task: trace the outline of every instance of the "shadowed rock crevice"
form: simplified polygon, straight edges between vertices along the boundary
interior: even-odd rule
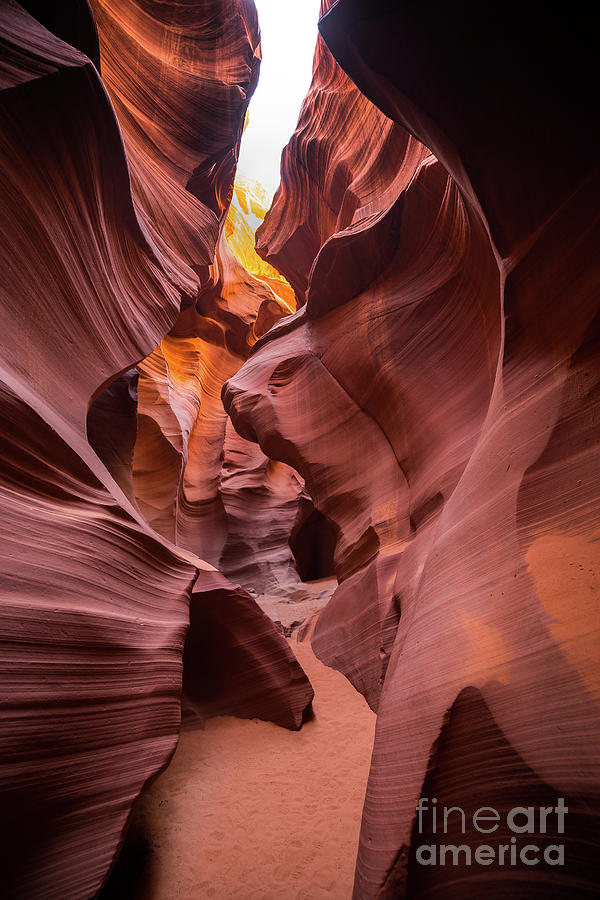
[[[507,880],[512,894],[520,900],[531,898],[592,898],[600,872],[595,846],[594,832],[600,797],[589,797],[585,800],[557,793],[557,788],[542,781],[513,748],[494,719],[481,693],[474,688],[465,688],[457,698],[445,720],[440,735],[433,748],[421,794],[429,803],[421,818],[421,827],[415,817],[408,862],[407,898],[417,898],[442,895],[450,900],[459,900],[480,886],[484,870],[486,895],[497,900],[505,896]],[[484,869],[476,864],[466,865],[467,855],[463,850],[458,857],[459,865],[450,865],[451,855],[446,866],[422,866],[415,859],[416,847],[433,847],[438,859],[441,845],[469,847],[472,861],[478,845],[492,846],[495,858]],[[507,813],[518,807],[534,809],[531,833],[515,834],[507,823]],[[543,861],[545,848],[562,844],[567,865],[547,867]],[[538,848],[533,854],[541,860],[536,866],[521,861],[520,852],[529,843]],[[555,810],[560,795],[567,810],[564,817],[564,833],[560,832]],[[473,815],[483,807],[489,807],[477,821],[484,831],[473,826]],[[513,842],[516,847],[516,865],[511,863],[510,849]],[[543,807],[548,810],[542,829],[539,810]],[[499,845],[505,845],[504,863],[500,864]],[[514,823],[530,822],[521,815]],[[437,809],[434,829],[433,806]],[[557,851],[551,851],[551,858],[557,858]],[[393,867],[398,871],[406,864]]]
[[[337,541],[337,533],[333,524],[321,513],[314,506],[311,500],[307,497],[301,500],[297,517],[292,529],[289,542],[299,576],[302,581],[311,581],[335,575],[334,558],[335,548]]]

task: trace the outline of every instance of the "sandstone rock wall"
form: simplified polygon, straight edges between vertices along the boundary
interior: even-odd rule
[[[259,234],[259,251],[285,272],[307,306],[266,335],[224,390],[225,403],[239,432],[300,472],[316,507],[338,530],[335,560],[339,587],[313,628],[312,645],[322,660],[344,672],[378,712],[377,732],[364,812],[355,886],[356,897],[462,897],[479,889],[482,867],[421,867],[416,860],[415,807],[421,795],[464,808],[551,805],[564,796],[569,807],[564,868],[494,866],[485,871],[486,896],[590,897],[597,879],[598,734],[598,421],[598,138],[588,29],[582,20],[505,4],[494,18],[475,5],[448,6],[341,0],[324,13],[312,84],[297,131],[283,154],[284,182]],[[377,207],[363,215],[354,184],[376,185]],[[481,837],[472,826],[456,842],[476,846]],[[352,261],[365,258],[371,267],[356,277]],[[511,838],[505,824],[493,841]]]
[[[250,4],[192,4],[198,31],[183,46],[158,19],[162,4],[118,4],[119,14],[127,15],[130,41],[139,25],[149,58],[138,55],[138,78],[124,83],[120,107],[126,143],[96,65],[75,46],[95,49],[88,7],[83,3],[80,33],[70,4],[42,18],[73,46],[53,34],[15,2],[0,3],[0,257],[2,274],[0,386],[2,617],[2,759],[0,764],[2,891],[4,897],[76,898],[93,896],[102,885],[120,844],[131,807],[145,783],[166,765],[176,745],[181,711],[182,656],[187,633],[185,672],[189,711],[202,715],[226,712],[267,718],[297,728],[313,691],[281,635],[252,601],[206,562],[160,535],[136,498],[136,395],[150,391],[142,373],[138,387],[132,367],[151,354],[179,319],[181,306],[191,309],[204,278],[208,281],[228,197],[247,98],[257,73],[255,12]],[[212,76],[217,96],[205,86],[182,99],[190,80],[173,78],[160,115],[180,115],[189,102],[217,128],[208,152],[197,152],[195,137],[210,130],[196,120],[192,136],[179,121],[176,141],[146,116],[165,84],[152,64],[162,52],[178,73],[203,36],[231,62],[230,85]],[[218,123],[209,115],[215,102],[225,117]],[[209,642],[214,656],[194,657]],[[216,59],[204,56],[208,79]],[[188,338],[176,358],[186,362]],[[217,33],[204,34],[208,19]],[[143,124],[149,129],[134,147]]]

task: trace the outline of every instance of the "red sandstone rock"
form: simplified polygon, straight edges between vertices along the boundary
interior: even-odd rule
[[[126,145],[136,207],[146,227],[170,264],[172,273],[190,297],[194,297],[198,283],[205,284],[231,195],[238,149],[248,100],[257,82],[260,61],[258,24],[254,4],[248,0],[205,0],[183,5],[134,0],[112,3],[107,0],[91,0],[100,36],[102,75],[110,93]]]
[[[133,489],[141,510],[157,530],[176,543],[186,547],[237,579],[244,571],[244,583],[261,589],[270,569],[278,568],[272,553],[287,560],[284,568],[290,569],[291,557],[287,541],[297,510],[297,501],[302,489],[301,479],[284,465],[271,465],[257,447],[235,436],[235,448],[226,442],[227,415],[221,401],[221,387],[240,367],[256,338],[270,323],[283,315],[285,308],[269,286],[246,271],[222,242],[216,258],[222,275],[217,289],[204,291],[195,308],[183,310],[174,328],[150,357],[139,364],[138,425],[133,462]],[[239,500],[227,484],[234,477],[237,491],[256,499],[258,490],[264,493],[269,511],[268,517],[253,504],[238,515]]]
[[[79,898],[97,893],[117,852],[132,804],[146,782],[168,763],[178,737],[183,646],[193,588],[194,626],[185,670],[194,682],[194,641],[214,641],[215,669],[202,658],[207,714],[227,710],[268,717],[297,728],[313,692],[283,638],[248,597],[198,557],[176,547],[153,529],[132,500],[132,391],[123,372],[153,351],[179,315],[181,290],[196,290],[194,273],[160,230],[156,206],[151,229],[147,206],[131,195],[126,156],[113,109],[95,67],[82,53],[55,37],[15,3],[0,4],[2,59],[0,66],[0,266],[2,273],[0,399],[2,605],[3,752],[0,773],[2,804],[2,893],[9,897]],[[197,260],[210,261],[215,242],[200,218]],[[196,162],[221,197],[226,153],[217,168]],[[232,108],[228,142],[233,147],[244,104]],[[245,695],[236,694],[236,665],[244,665]],[[173,194],[172,221],[180,214],[184,186]],[[239,22],[232,3],[221,24]],[[227,691],[219,695],[217,680],[227,670]],[[254,59],[254,45],[247,42],[243,58]],[[241,607],[244,617],[230,618]]]
[[[227,519],[227,535],[220,556],[218,566],[233,582],[250,585],[258,592],[278,592],[285,595],[299,578],[290,543],[304,491],[304,482],[294,469],[282,463],[269,459],[255,443],[244,440],[237,434],[228,419],[224,447],[224,460],[220,478],[220,492]]]
[[[415,805],[420,795],[465,808],[568,804],[565,866],[485,870],[489,897],[589,897],[598,881],[598,568],[598,182],[592,32],[579,17],[507,4],[485,22],[480,7],[337,0],[322,21],[321,31],[343,69],[319,41],[313,84],[283,163],[283,185],[259,235],[259,251],[288,276],[305,310],[276,322],[293,305],[279,278],[222,238],[233,177],[246,102],[257,75],[258,33],[251,3],[206,0],[189,6],[95,0],[105,77],[125,139],[94,67],[79,50],[96,54],[91,20],[43,10],[44,22],[80,50],[58,40],[12,2],[0,5],[3,45],[0,162],[3,293],[1,383],[3,618],[6,708],[3,788],[3,887],[8,896],[76,897],[94,894],[114,857],[133,800],[174,749],[179,722],[182,652],[190,598],[192,621],[184,663],[188,713],[258,715],[298,728],[311,691],[285,644],[248,598],[177,541],[242,577],[288,578],[292,571],[283,537],[294,525],[304,478],[315,508],[336,538],[334,561],[340,587],[314,626],[312,642],[321,659],[345,672],[379,714],[357,866],[356,898],[435,895],[457,900],[480,889],[481,868],[419,867],[414,848],[437,837],[415,830]],[[230,434],[218,395],[226,378],[225,400],[242,438]],[[453,829],[452,842],[477,846],[479,834]],[[141,360],[136,422],[130,368]],[[567,66],[562,47],[578,48]]]
[[[348,278],[329,264],[330,229],[309,244],[289,238],[310,208],[310,198],[336,169],[338,147],[307,173],[311,136],[322,118],[318,102],[333,64],[318,64],[299,128],[284,155],[284,184],[261,232],[282,241],[272,259],[302,290],[312,270],[307,309],[272,329],[225,388],[224,399],[239,432],[302,473],[314,504],[339,530],[335,559],[340,586],[316,623],[312,644],[322,660],[346,673],[379,713],[357,865],[355,897],[441,896],[458,900],[480,888],[481,867],[420,867],[414,847],[441,837],[416,831],[415,807],[420,795],[465,808],[554,805],[561,795],[568,805],[565,867],[490,867],[485,873],[486,896],[589,897],[597,884],[598,732],[598,453],[598,169],[588,23],[506,5],[491,18],[474,4],[456,9],[339,0],[321,22],[321,32],[358,88],[429,147],[448,169],[433,159],[419,159],[398,194],[395,251],[354,295]],[[346,95],[338,95],[328,117],[344,123],[339,151],[363,146],[364,120],[346,116]],[[568,71],[553,49],[583,43]],[[327,301],[311,304],[311,290],[323,290],[318,269],[328,273]],[[371,181],[392,180],[373,151]],[[450,843],[484,843],[472,826]],[[365,221],[354,254],[372,239]],[[504,825],[491,843],[512,836]],[[363,163],[358,153],[345,183]]]
[[[294,288],[301,306],[305,301],[307,292],[309,316],[340,304],[363,289],[385,266],[395,250],[400,209],[398,200],[418,164],[429,153],[422,145],[379,111],[353,84],[336,62],[319,37],[315,54],[313,82],[302,108],[296,132],[283,152],[281,165],[282,181],[265,222],[257,231],[257,252],[283,273]]]
[[[190,603],[190,628],[187,636],[183,666],[184,713],[206,715],[233,715],[245,718],[262,718],[291,729],[299,729],[313,694],[307,690],[307,679],[294,654],[285,641],[273,642],[273,622],[264,612],[258,615],[255,601],[241,589],[234,591],[221,576],[215,573],[214,589],[209,593],[203,588],[193,590]]]
[[[478,219],[471,217],[439,163],[430,160],[423,163],[402,200],[404,211],[396,256],[374,286],[354,299],[350,318],[347,305],[308,323],[303,312],[286,323],[286,334],[271,333],[227,387],[225,397],[234,425],[247,437],[256,436],[266,454],[298,468],[314,504],[338,531],[335,562],[340,588],[319,621],[313,646],[321,654],[322,638],[331,624],[343,649],[343,669],[376,709],[389,654],[389,637],[380,638],[390,619],[392,641],[398,617],[398,600],[392,587],[400,549],[427,545],[434,522],[454,490],[481,428],[493,385],[495,361],[489,355],[498,348],[500,325],[496,304],[499,280],[493,255]],[[460,392],[446,374],[454,368],[465,370]],[[365,479],[365,460],[370,461],[370,477]],[[446,241],[448,232],[456,234],[453,242]],[[365,600],[380,596],[377,604]]]
[[[159,533],[235,576],[243,571],[248,585],[263,587],[275,562],[265,558],[267,547],[274,550],[297,581],[287,544],[290,492],[299,494],[297,476],[289,474],[279,481],[281,493],[275,526],[264,518],[260,534],[257,519],[245,527],[235,513],[231,519],[220,490],[225,471],[256,487],[256,466],[245,472],[226,457],[225,438],[227,419],[220,397],[222,385],[238,369],[256,340],[290,310],[293,294],[282,276],[257,257],[245,215],[264,216],[263,199],[249,182],[232,183],[247,101],[256,84],[260,56],[257,14],[252,3],[204,2],[192,10],[130,1],[119,5],[93,0],[99,24],[103,77],[114,101],[132,171],[132,190],[137,209],[161,247],[165,243],[183,289],[181,311],[168,336],[139,367],[137,433],[133,455],[133,494],[143,514]],[[273,479],[264,489],[270,497],[271,519],[278,505]],[[263,546],[262,553],[255,557],[250,548],[256,538]],[[147,93],[148,78],[157,84],[157,95]],[[237,546],[235,560],[224,545]],[[244,451],[256,457],[256,447]],[[168,218],[161,210],[168,205]],[[263,456],[264,478],[268,477]]]
[[[597,118],[588,114],[598,97],[594,63],[594,37],[583,16],[564,17],[561,11],[535,0],[524,8],[514,2],[506,2],[490,16],[473,0],[454,8],[437,1],[426,7],[401,7],[386,0],[338,0],[321,20],[320,29],[334,55],[358,87],[391,118],[401,123],[433,150],[459,184],[470,203],[480,205],[493,230],[495,243],[502,255],[508,257],[521,242],[526,245],[536,230],[565,202],[597,166],[599,137]]]

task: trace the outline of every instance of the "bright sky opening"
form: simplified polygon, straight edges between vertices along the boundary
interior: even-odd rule
[[[242,139],[238,170],[240,176],[260,183],[269,195],[269,203],[278,186],[281,152],[295,130],[302,102],[310,86],[320,4],[319,0],[255,0],[262,34],[262,61],[259,82],[249,108],[249,123]]]

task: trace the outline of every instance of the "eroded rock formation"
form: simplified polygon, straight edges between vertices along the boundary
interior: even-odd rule
[[[79,898],[98,891],[117,852],[134,799],[174,752],[182,706],[189,717],[227,712],[299,727],[312,690],[281,635],[245,591],[230,584],[214,567],[259,590],[297,582],[288,537],[304,578],[336,574],[339,585],[326,609],[303,628],[320,658],[345,674],[379,715],[357,864],[355,897],[464,897],[484,886],[489,897],[590,897],[598,882],[598,606],[599,488],[598,145],[591,28],[577,15],[507,3],[492,18],[477,4],[399,4],[381,0],[324,0],[311,89],[282,162],[283,182],[252,246],[252,227],[265,216],[259,189],[233,178],[248,100],[257,80],[261,46],[252,0],[196,0],[187,4],[98,0],[52,4],[0,2],[0,215],[2,284],[0,397],[3,702],[2,816],[3,892],[12,897]],[[554,806],[562,796],[568,808],[564,866],[423,866],[415,848],[441,842],[429,819],[420,831],[414,812],[420,795],[473,814],[479,807]],[[446,841],[476,848],[482,835],[454,819]],[[485,844],[507,843],[512,835],[504,823]]]
[[[514,806],[555,805],[561,795],[569,807],[564,868],[493,865],[485,871],[485,895],[588,897],[597,882],[597,838],[591,838],[599,794],[598,749],[598,437],[598,146],[588,36],[581,21],[505,4],[492,21],[475,3],[455,8],[341,0],[323,6],[319,41],[313,80],[296,132],[283,155],[283,183],[258,237],[258,251],[285,273],[306,307],[261,338],[247,362],[225,387],[224,401],[239,433],[300,472],[316,507],[338,531],[334,562],[340,586],[314,626],[312,644],[321,659],[345,673],[379,714],[357,866],[355,897],[439,896],[459,899],[476,890],[481,867],[419,866],[415,846],[439,842],[440,834],[418,835],[414,812],[420,795],[473,812],[485,804],[505,813]],[[579,48],[568,70],[554,50],[571,45]],[[483,842],[472,824],[456,843]],[[506,823],[486,843],[509,841]]]
[[[190,8],[101,2],[94,4],[99,26],[103,77],[115,104],[131,166],[133,195],[142,219],[166,247],[183,292],[182,310],[170,333],[138,368],[137,432],[133,454],[132,493],[148,522],[168,539],[195,552],[213,564],[246,576],[244,583],[262,588],[270,569],[248,550],[245,559],[233,508],[231,521],[220,483],[236,469],[236,455],[226,459],[225,438],[227,419],[220,396],[223,383],[239,369],[254,342],[280,318],[295,309],[294,294],[281,275],[256,255],[250,219],[262,220],[265,200],[255,186],[243,180],[234,186],[236,158],[249,96],[256,84],[260,54],[256,12],[252,3],[203,3],[192,18]],[[290,472],[283,486],[299,494],[298,477]],[[256,464],[246,476],[256,488]],[[244,453],[262,457],[256,446]],[[156,87],[152,94],[147,91],[148,77]],[[256,536],[257,521],[246,531]],[[234,543],[235,559],[225,545]],[[285,541],[276,549],[285,555]],[[290,501],[281,496],[282,508]]]
[[[82,898],[97,893],[120,845],[132,803],[146,782],[167,764],[177,741],[181,709],[182,654],[191,605],[193,626],[187,635],[186,682],[189,686],[188,711],[263,716],[297,728],[313,691],[280,633],[253,601],[206,562],[160,535],[136,496],[138,434],[134,416],[139,396],[149,392],[144,366],[139,382],[131,367],[151,354],[161,358],[163,338],[194,306],[215,269],[215,247],[225,219],[245,110],[258,70],[256,15],[252,4],[198,2],[185,7],[197,27],[187,42],[177,35],[177,8],[151,3],[117,4],[128,36],[120,42],[113,19],[99,2],[93,7],[121,63],[133,62],[137,78],[124,78],[117,98],[114,61],[102,54],[126,143],[96,66],[78,48],[94,51],[94,34],[86,4],[70,19],[73,4],[39,14],[71,44],[65,43],[14,2],[0,3],[0,191],[2,295],[1,431],[2,681],[2,894],[9,897]],[[175,356],[180,367],[197,362],[195,335],[185,338]],[[184,417],[196,398],[183,396],[171,414]],[[213,649],[194,666],[194,649],[205,642]],[[205,119],[186,129],[193,103],[194,115]],[[246,315],[246,331],[256,318],[256,309]],[[271,290],[267,305],[278,305]]]
[[[257,339],[282,317],[295,310],[295,296],[283,276],[255,254],[254,229],[264,216],[267,198],[258,185],[242,179],[234,184],[235,164],[248,99],[257,81],[260,49],[254,4],[203,3],[192,18],[190,9],[95,2],[94,6],[99,24],[103,76],[123,126],[125,144],[132,169],[133,196],[141,217],[166,245],[183,291],[181,311],[169,334],[139,366],[133,465],[123,471],[128,487],[148,522],[168,539],[191,550],[254,589],[298,579],[287,542],[302,487],[301,478],[284,464],[271,464],[259,449],[232,433],[226,442],[227,417],[220,398],[222,384],[237,371]],[[149,74],[157,86],[155,95],[147,92]],[[239,516],[239,497],[243,494],[245,513]],[[270,519],[259,511],[266,506]]]

